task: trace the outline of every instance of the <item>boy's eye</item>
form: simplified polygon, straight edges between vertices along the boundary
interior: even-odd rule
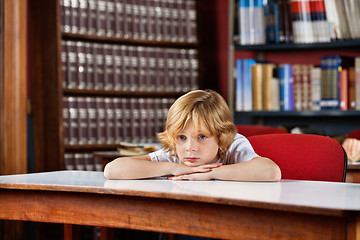
[[[187,138],[183,135],[179,135],[178,138],[178,140],[185,140]]]
[[[204,135],[199,135],[199,139],[205,139],[208,138]]]

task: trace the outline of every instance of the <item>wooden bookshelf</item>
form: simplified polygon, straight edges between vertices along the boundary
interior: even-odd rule
[[[65,28],[64,17],[66,1],[59,0],[53,1],[39,0],[29,2],[29,45],[30,77],[33,100],[35,160],[35,171],[48,171],[65,169],[64,157],[66,153],[89,153],[100,150],[115,150],[117,146],[116,142],[105,144],[101,143],[89,144],[69,144],[64,142],[67,128],[65,116],[63,112],[66,108],[65,99],[72,98],[77,99],[81,98],[124,99],[164,99],[173,100],[190,90],[196,88],[204,88],[209,85],[203,82],[202,59],[206,58],[206,54],[201,54],[202,48],[200,42],[202,38],[199,34],[200,30],[198,23],[202,14],[198,14],[198,1],[178,1],[185,9],[180,9],[184,14],[188,14],[190,5],[195,8],[196,22],[192,22],[188,18],[186,22],[191,23],[196,29],[195,35],[189,35],[190,30],[182,37],[174,39],[164,37],[160,39],[135,37],[135,33],[130,36],[118,36],[113,33],[108,35],[105,28],[105,34],[90,34],[86,32],[73,32]],[[137,89],[133,90],[100,89],[91,88],[81,89],[77,87],[69,88],[64,83],[68,69],[64,70],[67,66],[64,61],[64,45],[68,42],[80,42],[92,45],[97,44],[102,46],[131,47],[139,47],[157,49],[162,52],[174,49],[178,51],[183,50],[187,53],[194,50],[196,54],[197,69],[189,73],[196,75],[195,80],[189,88],[173,90],[158,90],[158,85],[152,90],[147,89],[143,90]],[[151,1],[151,3],[162,4],[164,17],[166,10],[170,10],[175,1]],[[100,4],[117,1],[91,1]],[[151,7],[147,5],[150,1],[140,1],[138,3]],[[168,78],[172,81],[169,75],[163,75]],[[187,61],[191,60],[187,54]],[[120,1],[122,5],[126,3]],[[190,63],[190,67],[195,65]],[[161,121],[166,120],[162,117]]]
[[[235,84],[233,76],[235,60],[239,58],[251,58],[263,61],[268,61],[277,64],[285,63],[296,64],[307,64],[320,65],[320,57],[327,55],[341,55],[353,57],[360,56],[360,39],[340,39],[329,42],[299,43],[281,43],[273,44],[241,45],[233,42],[234,28],[234,9],[236,5],[234,0],[229,0],[229,31],[230,45],[228,46],[229,52],[229,77],[228,81],[229,97],[229,105],[235,110]],[[323,130],[327,135],[342,135],[360,127],[360,123],[358,120],[360,115],[360,111],[356,110],[348,110],[344,111],[338,110],[330,110],[312,111],[308,110],[300,111],[234,111],[234,119],[237,124],[257,124],[275,126],[307,126],[310,128]]]

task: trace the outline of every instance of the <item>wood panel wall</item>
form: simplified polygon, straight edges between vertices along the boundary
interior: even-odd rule
[[[27,0],[1,0],[1,28],[0,73],[0,174],[6,174],[27,173],[26,122],[26,79],[27,65],[26,44],[27,34],[26,30],[27,4]]]

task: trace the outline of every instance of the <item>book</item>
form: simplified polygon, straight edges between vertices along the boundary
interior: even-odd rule
[[[311,18],[310,1],[308,0],[291,0],[291,14],[292,18],[293,34],[294,42],[297,43],[312,43],[314,42],[313,33],[313,28]]]
[[[329,42],[331,39],[329,24],[327,20],[326,12],[325,8],[325,4],[324,0],[311,0],[310,2],[310,6],[311,18],[314,41],[315,42]]]
[[[279,20],[280,22],[279,15],[279,6],[277,2],[273,0],[270,0],[266,6],[265,4],[265,25],[266,43],[269,44],[274,43],[278,43],[280,42],[279,35],[279,27],[280,25]]]
[[[279,39],[280,43],[289,43],[293,42],[293,31],[291,13],[291,7],[290,0],[278,0],[279,16]]]
[[[251,111],[252,109],[253,104],[252,101],[252,73],[251,69],[252,65],[256,64],[256,61],[253,59],[244,59],[244,68],[242,73],[243,75],[244,85],[243,89],[244,105],[244,111]]]
[[[252,89],[252,110],[255,111],[262,111],[263,109],[263,65],[259,63],[258,63],[251,66]]]
[[[321,68],[317,66],[318,67],[315,67],[311,68],[310,72],[311,84],[311,100],[310,109],[316,111],[321,110]]]
[[[360,57],[356,57],[355,60],[355,100],[355,106],[356,110],[360,110]]]
[[[243,111],[244,109],[244,96],[243,92],[244,86],[243,72],[244,68],[243,66],[244,61],[241,59],[236,59],[235,64],[236,64],[236,68],[235,87],[235,110],[238,111]]]
[[[145,155],[160,149],[160,145],[158,144],[153,144],[149,143],[149,144],[138,143],[120,142],[120,146],[117,149],[120,155],[125,156],[130,156]]]
[[[348,100],[349,94],[348,89],[349,91],[348,84],[348,71],[347,69],[343,69],[340,73],[339,78],[339,84],[340,82],[339,91],[340,89],[339,98],[339,105],[340,110],[348,110],[349,106],[348,105]]]
[[[349,110],[356,110],[356,103],[355,86],[355,69],[354,67],[350,67],[348,71],[348,91],[349,99],[348,97]],[[355,63],[356,65],[356,62]]]
[[[276,88],[274,85],[273,81],[277,81],[275,80],[274,79],[274,73],[275,65],[271,63],[266,63],[262,64],[262,93],[263,95],[262,100],[263,100],[262,104],[263,110],[268,111],[275,110],[274,107],[274,99],[276,99],[276,96],[278,92]]]
[[[290,64],[280,64],[278,67],[279,80],[280,84],[280,109],[283,111],[289,111],[294,110],[294,101],[293,82],[292,65]]]

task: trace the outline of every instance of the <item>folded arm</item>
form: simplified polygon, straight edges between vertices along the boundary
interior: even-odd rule
[[[256,157],[251,160],[246,162],[234,164],[219,166],[221,167],[211,169],[211,171],[204,173],[198,173],[176,176],[171,179],[175,180],[208,180],[213,179],[235,181],[279,181],[281,178],[281,172],[279,167],[271,160],[267,158],[260,157]]]
[[[168,162],[152,162],[149,155],[141,155],[143,156],[129,157],[124,157],[118,158],[109,163],[105,167],[104,172],[104,176],[109,179],[139,179],[155,177],[167,175],[181,175],[195,173],[202,173],[211,171],[211,169],[215,168],[221,165],[216,163],[195,167],[190,167],[183,164]]]

